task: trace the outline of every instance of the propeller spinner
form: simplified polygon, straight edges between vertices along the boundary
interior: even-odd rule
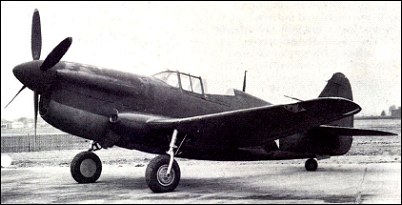
[[[47,75],[43,75],[50,69],[56,65],[65,54],[68,50],[72,43],[72,38],[68,37],[65,39],[54,48],[45,59],[44,61],[39,61],[42,46],[41,25],[39,11],[35,8],[33,15],[32,21],[31,40],[31,49],[33,61],[28,62],[17,66],[13,69],[14,74],[24,85],[4,108],[5,109],[19,94],[23,90],[27,87],[34,91],[34,113],[35,135],[36,137],[37,119],[39,104],[39,94],[41,94],[47,86],[43,85],[49,80]]]

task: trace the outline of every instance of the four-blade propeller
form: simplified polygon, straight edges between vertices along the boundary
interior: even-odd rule
[[[58,63],[68,50],[72,43],[72,37],[67,37],[53,49],[45,59],[40,67],[41,72],[45,72],[50,69]],[[32,21],[31,40],[31,47],[32,57],[34,61],[39,60],[40,58],[42,46],[41,25],[39,11],[35,8],[33,15]],[[33,90],[34,92],[34,115],[35,135],[36,137],[37,119],[38,112],[39,106],[39,94],[40,94],[37,90]],[[7,108],[10,103],[19,95],[19,93],[27,87],[25,84],[4,108]],[[33,67],[32,69],[38,69]]]

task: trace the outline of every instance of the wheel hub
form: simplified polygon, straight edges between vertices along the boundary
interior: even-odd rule
[[[94,176],[94,175],[96,172],[97,167],[96,166],[96,162],[92,159],[88,158],[88,159],[83,160],[80,166],[80,171],[83,176],[88,178]]]
[[[163,165],[158,169],[157,176],[158,183],[162,185],[163,186],[167,186],[171,185],[174,181],[175,177],[175,172],[173,168],[171,171],[171,173],[167,173],[168,167],[167,163],[166,165]]]

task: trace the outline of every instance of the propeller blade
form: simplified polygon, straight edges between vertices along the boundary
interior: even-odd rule
[[[37,124],[37,119],[39,102],[38,97],[39,96],[37,91],[34,91],[34,124],[35,136],[36,138]]]
[[[46,58],[42,64],[40,68],[43,71],[45,71],[56,65],[65,54],[68,50],[70,46],[72,43],[72,37],[67,37],[67,38],[57,45]]]
[[[41,29],[41,25],[39,11],[36,9],[35,9],[32,20],[32,24],[31,43],[31,48],[33,60],[37,60],[40,58],[42,45]]]
[[[25,84],[17,93],[11,100],[4,108],[4,109],[8,107],[8,106],[17,96],[22,90],[26,88]]]

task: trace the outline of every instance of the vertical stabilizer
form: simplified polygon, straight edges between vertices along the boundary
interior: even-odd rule
[[[319,97],[342,97],[351,100],[353,100],[351,85],[347,77],[342,73],[337,73],[333,74],[333,75],[325,87],[322,91]],[[353,116],[349,116],[351,117],[344,118],[340,120],[332,122],[329,125],[348,127],[353,127]]]

